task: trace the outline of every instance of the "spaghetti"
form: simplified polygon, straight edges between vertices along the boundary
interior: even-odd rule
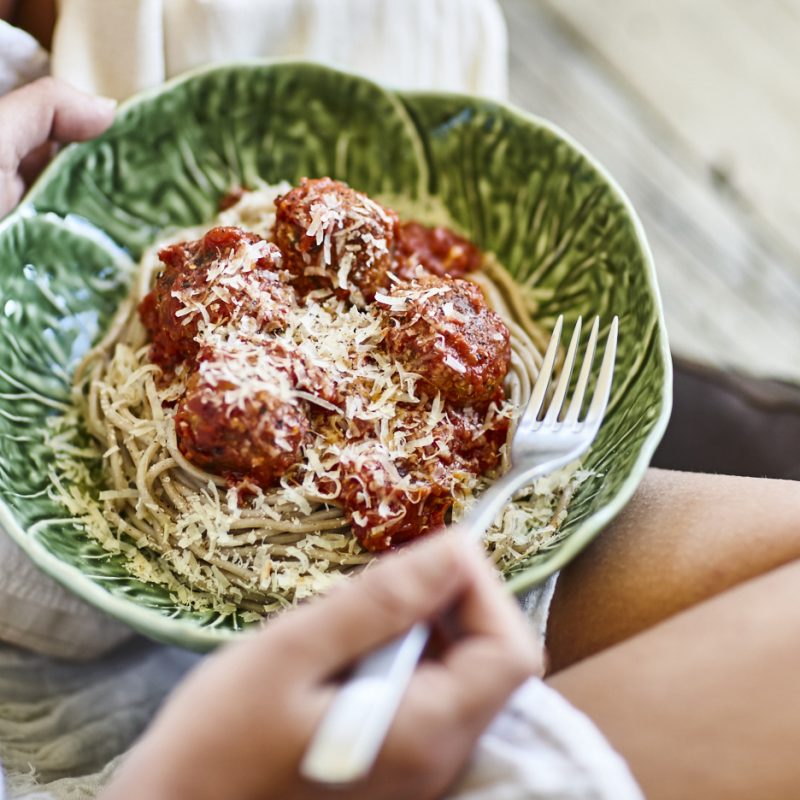
[[[331,287],[307,286],[305,302],[291,306],[278,331],[251,326],[252,314],[232,325],[202,323],[209,304],[192,310],[183,296],[184,329],[198,319],[202,331],[198,373],[204,369],[212,386],[225,390],[229,407],[241,408],[261,387],[304,405],[316,421],[311,435],[304,435],[299,462],[265,480],[241,473],[236,479],[202,467],[181,440],[182,407],[193,378],[180,364],[166,368],[153,361],[154,339],[137,312],[162,267],[156,256],[164,241],[145,254],[138,284],[102,338],[76,371],[75,395],[85,427],[102,449],[103,477],[99,481],[75,466],[75,454],[60,456],[54,476],[55,494],[108,549],[124,549],[142,578],[164,583],[185,602],[222,608],[230,605],[263,615],[316,593],[369,562],[401,527],[380,524],[397,512],[391,494],[364,508],[347,506],[348,464],[387,473],[382,484],[407,493],[401,517],[416,507],[440,520],[447,509],[455,522],[494,476],[506,469],[513,417],[528,397],[542,360],[536,343],[547,339],[526,315],[514,313],[514,283],[500,265],[484,257],[482,272],[468,275],[507,327],[510,358],[501,396],[461,409],[461,416],[471,415],[471,437],[494,440],[495,455],[486,458],[488,443],[474,460],[440,458],[460,423],[440,392],[430,392],[422,378],[389,353],[383,343],[410,302],[449,290],[434,279],[405,282],[384,291],[363,283],[347,283],[351,276],[340,267]],[[531,488],[511,503],[486,537],[487,550],[505,572],[555,534],[577,476],[571,471]],[[280,186],[243,194],[214,221],[270,238],[274,231],[276,197],[288,188]],[[297,380],[286,386],[240,347],[243,335],[247,341],[292,349],[292,358],[302,357],[316,389]],[[432,473],[426,464],[455,464],[436,473],[448,493],[435,516],[421,488]],[[336,392],[318,391],[325,378],[312,372],[319,363],[327,364]],[[375,439],[348,436],[354,424],[377,431]],[[457,305],[442,296],[444,314],[458,320]],[[170,238],[182,242],[202,232],[192,229]],[[81,490],[70,484],[77,471],[88,486]],[[424,529],[426,518],[420,511],[414,521]],[[415,469],[396,470],[399,461]],[[489,465],[482,473],[473,463]],[[135,546],[124,545],[123,533]]]

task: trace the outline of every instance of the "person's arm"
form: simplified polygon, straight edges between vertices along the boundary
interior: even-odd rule
[[[800,693],[796,687],[800,662],[800,561],[794,561],[729,589],[553,676],[549,685],[590,716],[626,760],[649,800],[751,800],[755,798],[796,798],[800,784],[800,762],[797,757],[797,743],[800,739]]]
[[[797,482],[655,470],[651,469],[624,511],[560,575],[549,616],[547,642],[552,674],[649,628],[687,608],[800,557],[800,538],[797,533],[800,510],[800,491]]]
[[[478,738],[518,685],[540,668],[537,647],[518,608],[480,553],[455,536],[443,535],[386,558],[374,568],[325,597],[270,622],[262,632],[207,659],[177,691],[117,773],[100,800],[191,798],[198,800],[226,797],[235,800],[354,798],[438,798],[463,768]],[[335,694],[337,677],[359,657],[410,627],[415,621],[441,618],[444,613],[453,639],[433,658],[425,659],[417,669],[373,772],[365,783],[333,792],[300,779],[299,764],[312,734]]]
[[[113,121],[115,101],[83,93],[65,83],[52,78],[42,78],[0,98],[0,217],[8,212],[17,204],[28,185],[52,154],[52,149],[56,144],[90,139],[102,133]]]

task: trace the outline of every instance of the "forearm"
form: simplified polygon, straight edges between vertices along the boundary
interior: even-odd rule
[[[651,470],[627,508],[559,578],[548,625],[548,646],[553,672],[616,643],[722,591],[800,557],[800,539],[797,535],[797,521],[800,517],[800,485],[795,482]]]
[[[800,764],[796,756],[796,744],[800,735],[800,695],[795,684],[800,662],[800,562],[794,562],[725,592],[641,634],[557,674],[548,683],[587,713],[627,760],[648,798],[655,800],[681,800],[690,796],[711,800],[740,800],[795,797],[800,780]]]
[[[145,797],[149,800],[177,800],[175,798],[190,797],[194,800],[204,800],[204,795],[195,793],[196,786],[192,785],[180,785],[170,780],[158,771],[138,771],[136,765],[123,763],[113,777],[110,783],[99,796],[98,800],[134,800]]]

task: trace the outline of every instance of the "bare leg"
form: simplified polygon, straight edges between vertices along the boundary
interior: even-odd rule
[[[559,673],[548,682],[593,719],[628,762],[649,800],[684,800],[691,797],[706,800],[775,800],[796,797],[800,783],[800,762],[796,752],[800,734],[800,692],[797,688],[800,658],[800,562],[792,563],[727,591],[632,638]]]
[[[625,510],[560,577],[548,625],[548,646],[552,673],[650,627],[676,613],[736,585],[800,557],[800,482],[650,470],[638,492]]]

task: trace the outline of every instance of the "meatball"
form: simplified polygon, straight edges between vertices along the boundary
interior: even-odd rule
[[[310,429],[305,403],[293,396],[292,378],[265,348],[226,350],[207,347],[200,350],[197,368],[188,381],[186,391],[177,407],[175,421],[179,448],[186,458],[196,465],[230,479],[248,478],[263,488],[274,486],[285,473],[301,459],[303,445]]]
[[[433,439],[419,450],[417,470],[430,482],[453,488],[460,482],[456,474],[467,472],[477,476],[490,473],[500,465],[502,448],[507,441],[511,421],[509,407],[505,402],[504,392],[500,390],[484,408],[472,407],[455,408],[445,405],[445,412],[432,428],[427,428],[426,413],[422,412],[421,419],[426,422],[425,429]]]
[[[499,316],[488,307],[478,286],[467,281],[433,276],[427,276],[408,283],[398,283],[381,301],[393,318],[393,324],[388,331],[385,340],[388,351],[409,370],[417,373],[447,400],[457,406],[485,405],[500,391],[510,363],[510,340],[509,331]]]
[[[244,376],[252,372],[255,378],[260,379],[272,373],[282,382],[286,379],[292,392],[299,394],[318,409],[330,410],[331,405],[337,406],[343,403],[343,399],[334,380],[325,366],[321,366],[292,341],[288,342],[274,338],[269,335],[259,334],[248,336],[236,331],[231,338],[242,343],[247,350],[237,356],[236,368]]]
[[[378,442],[354,459],[343,458],[340,499],[355,536],[367,550],[378,552],[422,535],[445,524],[445,516],[454,502],[451,494],[443,486],[430,482],[423,476],[409,476],[404,466],[391,463],[385,450]]]
[[[505,398],[501,388],[491,400],[495,404],[485,411],[479,411],[475,408],[450,411],[445,415],[446,431],[442,436],[452,453],[467,471],[480,475],[490,472],[498,467],[501,457],[501,448],[507,441],[511,421],[508,416],[497,413],[497,409],[501,407]],[[434,436],[439,432],[435,428]]]
[[[456,278],[462,277],[466,273],[480,269],[483,259],[483,254],[473,243],[444,227],[427,227],[415,222],[407,222],[399,226],[397,237],[394,271],[398,277],[410,280],[417,276],[418,267],[431,274]]]
[[[293,289],[281,282],[277,270],[281,263],[281,254],[276,246],[253,234],[232,227],[211,229],[202,239],[168,246],[158,254],[164,266],[157,278],[153,289],[141,302],[139,310],[142,321],[151,336],[151,361],[165,368],[170,368],[186,359],[195,357],[200,347],[196,339],[201,326],[215,325],[251,317],[257,329],[267,331],[279,330],[284,326],[289,309],[296,300]]]
[[[294,283],[301,295],[318,288],[332,288],[341,296],[362,305],[373,298],[376,291],[387,284],[397,227],[397,218],[394,213],[343,183],[326,178],[302,180],[301,185],[277,199],[274,240],[286,258],[286,268],[295,276]]]

